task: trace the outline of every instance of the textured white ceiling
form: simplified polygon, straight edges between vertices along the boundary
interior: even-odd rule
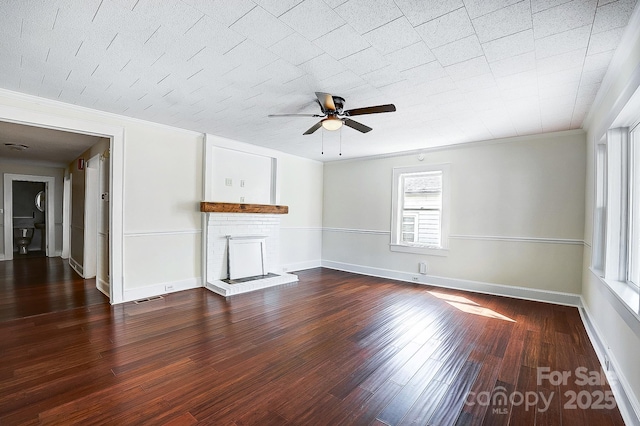
[[[410,150],[471,141],[581,128],[637,0],[438,0],[44,0],[4,0],[0,2],[0,84],[2,88],[242,141],[320,160],[338,159],[341,137],[343,158]],[[347,109],[394,102],[398,112],[356,117],[375,130],[363,135],[347,127],[338,132],[319,131],[307,137],[301,134],[318,120],[314,118],[268,118],[267,114],[319,112],[313,96],[317,90],[345,97]],[[323,137],[325,155],[320,154]]]

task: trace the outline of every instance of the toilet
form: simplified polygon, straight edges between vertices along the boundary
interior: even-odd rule
[[[31,242],[33,237],[34,232],[34,228],[15,228],[14,231],[14,241],[18,248],[19,254],[27,254],[27,249]]]

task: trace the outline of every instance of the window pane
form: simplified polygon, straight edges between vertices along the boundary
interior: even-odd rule
[[[596,194],[594,218],[593,252],[592,261],[592,265],[595,270],[604,271],[605,253],[606,225],[606,198],[607,178],[606,165],[607,161],[606,156],[606,144],[597,145],[596,158]]]
[[[420,245],[431,247],[441,247],[441,235],[442,185],[442,171],[435,171],[419,173],[407,174],[403,175],[402,196],[403,232],[406,231],[404,224],[408,214],[413,214],[414,219],[418,227],[414,229],[415,235],[412,240],[406,239],[403,233],[403,242],[414,242]]]
[[[640,150],[637,144],[640,142],[638,137],[640,130],[635,130],[630,133],[630,179],[630,226],[629,245],[628,249],[629,255],[629,273],[628,280],[637,286],[640,286]]]

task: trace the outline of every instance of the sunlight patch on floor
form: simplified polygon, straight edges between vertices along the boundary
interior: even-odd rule
[[[511,322],[516,322],[515,320],[487,308],[481,306],[477,303],[462,296],[452,295],[433,291],[429,291],[430,294],[438,298],[443,300],[450,305],[464,312],[485,317],[503,320]]]

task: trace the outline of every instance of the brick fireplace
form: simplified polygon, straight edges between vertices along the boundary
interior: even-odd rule
[[[201,210],[207,214],[206,229],[206,287],[210,290],[224,296],[228,296],[280,285],[297,282],[297,275],[283,273],[279,260],[280,244],[280,218],[283,213],[282,206],[257,205],[224,203],[201,203]],[[229,279],[229,241],[234,238],[240,240],[253,240],[262,239],[264,246],[263,254],[264,270],[266,274],[235,282]]]

